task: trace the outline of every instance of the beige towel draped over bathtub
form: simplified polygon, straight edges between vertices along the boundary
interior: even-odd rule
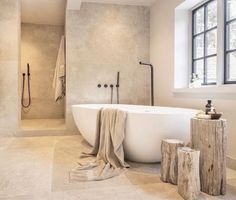
[[[94,159],[84,165],[78,164],[80,165],[70,172],[70,181],[97,181],[107,179],[118,175],[126,168],[130,166],[124,161],[124,154],[123,143],[125,135],[126,112],[120,110],[114,109],[101,109],[99,113],[99,119],[97,130],[99,130],[97,134],[96,141],[95,145],[91,153],[84,153],[81,155],[81,159],[90,158]]]

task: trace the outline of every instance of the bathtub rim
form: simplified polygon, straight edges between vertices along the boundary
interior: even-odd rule
[[[105,107],[106,108],[112,108],[112,107],[125,111],[129,113],[142,114],[151,114],[168,115],[172,115],[176,114],[177,115],[191,113],[195,113],[200,111],[199,109],[189,108],[174,107],[158,106],[141,105],[127,104],[73,104],[75,105],[71,105],[72,110],[76,108],[81,108],[93,110],[98,110]],[[151,108],[158,108],[171,110],[176,111],[180,111],[178,112],[157,112],[149,110],[144,111],[146,110],[145,109],[149,109]],[[139,110],[134,110],[136,106]],[[122,108],[122,106],[128,107],[126,108]],[[145,110],[140,110],[140,107],[141,108]],[[184,111],[186,112],[183,112]]]

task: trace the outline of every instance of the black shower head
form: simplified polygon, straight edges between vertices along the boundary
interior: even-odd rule
[[[140,61],[139,64],[141,65],[152,66],[152,64],[148,63],[147,63]]]

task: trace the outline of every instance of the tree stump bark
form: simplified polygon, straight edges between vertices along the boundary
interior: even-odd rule
[[[200,166],[201,166],[200,170],[201,190],[202,191],[208,194],[216,196],[219,195],[224,195],[226,192],[226,148],[227,138],[225,128],[226,130],[226,121],[221,119],[222,120],[206,120],[193,118],[191,121],[191,142],[192,148],[196,149],[201,151],[200,160]]]
[[[162,158],[161,163],[161,179],[164,183],[165,182],[171,183],[176,185],[177,184],[178,172],[178,162],[177,149],[184,146],[184,142],[179,140],[169,139],[165,139],[167,140],[162,140],[161,149]]]
[[[187,147],[183,147],[178,149],[178,193],[186,200],[197,200],[200,193],[200,186],[199,167],[199,161],[200,151],[197,151]]]

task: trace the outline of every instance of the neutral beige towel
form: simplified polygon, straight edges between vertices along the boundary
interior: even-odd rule
[[[65,39],[63,35],[61,39],[61,40],[58,54],[56,64],[55,70],[54,74],[53,85],[52,85],[55,90],[55,101],[59,101],[63,99],[65,95]]]
[[[94,180],[97,181],[107,179],[118,175],[126,168],[130,166],[124,161],[124,156],[123,143],[125,135],[126,112],[120,110],[114,109],[102,109],[99,113],[97,130],[101,130],[97,134],[96,141],[95,145],[91,153],[84,153],[81,155],[81,159],[87,159],[91,160],[85,164],[78,163],[79,166],[74,169],[70,172],[70,181],[90,181]]]

